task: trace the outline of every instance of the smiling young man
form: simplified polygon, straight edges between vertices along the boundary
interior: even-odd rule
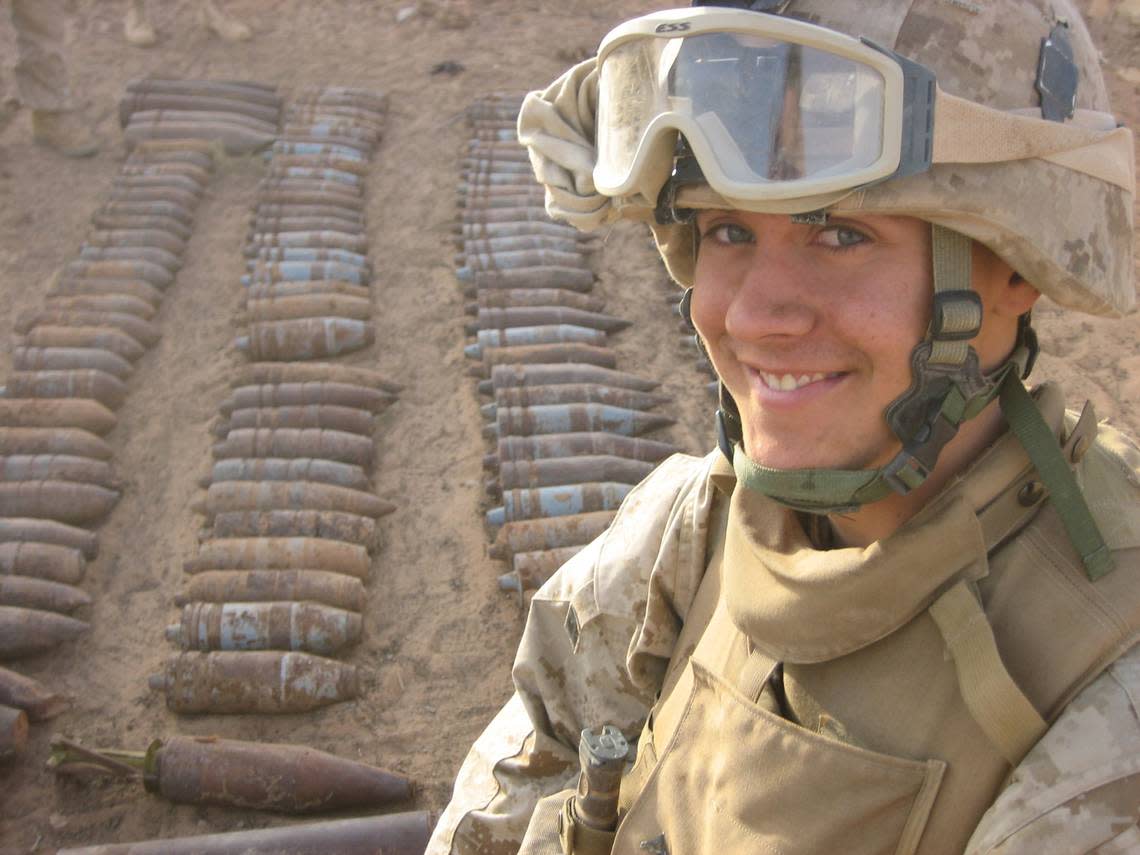
[[[1040,293],[1073,310],[1112,315],[1132,309],[1132,137],[1111,118],[1090,39],[1075,9],[1061,0],[982,4],[921,0],[754,0],[657,13],[622,24],[603,40],[598,55],[526,100],[518,124],[552,213],[586,229],[624,218],[649,221],[670,273],[689,290],[681,302],[721,380],[717,452],[667,460],[628,496],[609,530],[570,561],[535,596],[514,668],[516,693],[470,750],[429,853],[921,853],[1112,853],[1140,851],[1140,452],[1086,409],[1067,413],[1058,387],[1024,388],[1037,349],[1029,314]],[[579,785],[581,733],[613,725],[637,748],[621,777],[615,814],[599,810],[613,784]]]

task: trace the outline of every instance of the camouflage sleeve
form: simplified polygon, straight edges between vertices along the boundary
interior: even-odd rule
[[[1129,651],[1073,700],[1051,728],[1014,771],[1009,783],[983,818],[967,846],[966,855],[1058,855],[1140,853],[1140,645]]]
[[[627,496],[609,529],[573,558],[534,596],[513,669],[516,692],[475,743],[461,767],[450,803],[443,813],[426,851],[432,855],[502,855],[517,852],[539,800],[574,785],[578,774],[577,745],[582,728],[614,724],[632,741],[637,737],[658,688],[684,616],[703,571],[710,489],[707,478],[711,460],[677,456],[666,461]],[[531,838],[551,839],[547,829]]]

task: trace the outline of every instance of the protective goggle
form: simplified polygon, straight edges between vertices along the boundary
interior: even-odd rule
[[[678,134],[683,135],[711,189],[727,200],[778,205],[785,200],[807,200],[812,207],[824,207],[854,189],[887,179],[928,170],[932,162],[992,162],[1031,157],[1064,160],[1065,165],[1130,188],[1134,183],[1131,158],[1114,138],[1108,147],[1117,151],[1110,167],[1105,165],[1104,152],[1074,159],[1072,150],[1105,143],[1116,124],[1098,113],[1080,127],[997,111],[941,92],[930,70],[884,49],[822,27],[772,15],[734,9],[705,7],[670,10],[633,19],[611,31],[599,46],[594,186],[605,196],[650,195],[663,186],[672,168]],[[996,144],[976,146],[979,131]]]

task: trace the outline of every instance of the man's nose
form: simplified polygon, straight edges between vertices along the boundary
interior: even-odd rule
[[[742,340],[756,340],[772,336],[803,336],[814,328],[819,314],[816,293],[811,272],[793,258],[769,257],[758,257],[751,266],[728,306],[725,323],[726,332],[733,337]]]

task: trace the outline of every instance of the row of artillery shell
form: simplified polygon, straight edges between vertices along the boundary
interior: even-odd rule
[[[179,645],[185,650],[227,650],[231,651],[276,650],[303,651],[323,655],[330,655],[358,642],[361,634],[362,619],[359,613],[313,602],[279,601],[239,602],[220,603],[204,602],[189,603],[184,606],[180,622],[167,627],[167,639]]]
[[[251,481],[225,481],[210,484],[204,501],[195,504],[195,510],[212,520],[223,513],[250,511],[303,510],[336,511],[375,519],[396,510],[394,505],[381,499],[372,493],[319,482]]]

